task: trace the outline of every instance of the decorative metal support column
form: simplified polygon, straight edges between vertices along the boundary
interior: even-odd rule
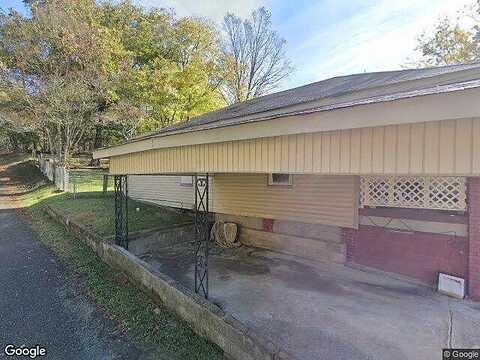
[[[127,251],[128,249],[129,241],[128,236],[129,238],[129,222],[128,201],[128,176],[124,176],[124,192],[125,196],[124,200],[125,214],[125,222],[124,220],[125,226],[124,241],[123,246]]]
[[[209,210],[209,183],[208,174],[200,176],[195,174],[195,247],[195,292],[198,293],[202,291],[206,299],[208,299],[209,288],[208,269],[209,243],[210,226],[211,224]]]
[[[115,243],[127,249],[128,249],[128,190],[127,176],[115,175],[114,178],[115,209]]]

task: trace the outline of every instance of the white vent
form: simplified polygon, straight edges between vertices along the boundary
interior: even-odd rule
[[[465,210],[466,206],[466,182],[464,177],[428,177],[406,176],[365,176],[361,178],[361,207],[368,206],[375,207],[379,206],[388,207],[416,208],[450,210]]]
[[[438,291],[447,295],[462,299],[464,298],[465,294],[465,280],[461,278],[449,275],[443,273],[439,273],[438,280]]]

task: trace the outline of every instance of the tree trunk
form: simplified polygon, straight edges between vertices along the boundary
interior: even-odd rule
[[[96,125],[95,128],[94,148],[95,149],[90,149],[93,150],[99,148],[103,146],[103,137],[102,139],[103,131],[103,127],[100,125]]]

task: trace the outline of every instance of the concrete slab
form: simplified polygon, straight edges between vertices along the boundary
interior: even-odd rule
[[[209,262],[211,300],[240,321],[284,348],[301,359],[403,359],[408,358],[439,359],[443,347],[480,347],[480,304],[451,298],[435,293],[432,289],[377,273],[355,269],[332,263],[321,263],[259,249],[243,247],[238,249],[227,249],[213,248]],[[155,251],[143,252],[137,247],[136,255],[188,287],[193,287],[193,246],[190,242],[171,246],[157,246]]]

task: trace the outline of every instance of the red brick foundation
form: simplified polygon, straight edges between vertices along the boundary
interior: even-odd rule
[[[359,229],[344,229],[344,237],[347,249],[346,254],[347,262],[355,263],[386,271],[406,275],[432,285],[436,284],[438,272],[443,272],[467,279],[468,293],[471,299],[480,301],[480,177],[468,178],[468,191],[467,195],[468,209],[468,217],[463,217],[465,225],[468,219],[468,237],[420,232],[413,232],[396,231],[380,227],[365,225],[360,225]],[[437,222],[449,222],[448,217],[453,216],[445,213],[434,214],[426,211],[403,209],[363,209],[363,215],[385,217],[418,219]]]
[[[346,232],[347,252],[347,261],[378,269],[383,271],[401,274],[421,281],[430,285],[435,285],[437,281],[438,271],[461,277],[466,279],[468,266],[468,239],[463,237],[422,232],[415,232],[397,231],[375,226],[361,225],[358,230],[352,230],[352,234]]]
[[[476,177],[477,178],[470,178],[468,184],[469,221],[469,259],[468,274],[469,294],[472,299],[480,301],[480,178]]]

